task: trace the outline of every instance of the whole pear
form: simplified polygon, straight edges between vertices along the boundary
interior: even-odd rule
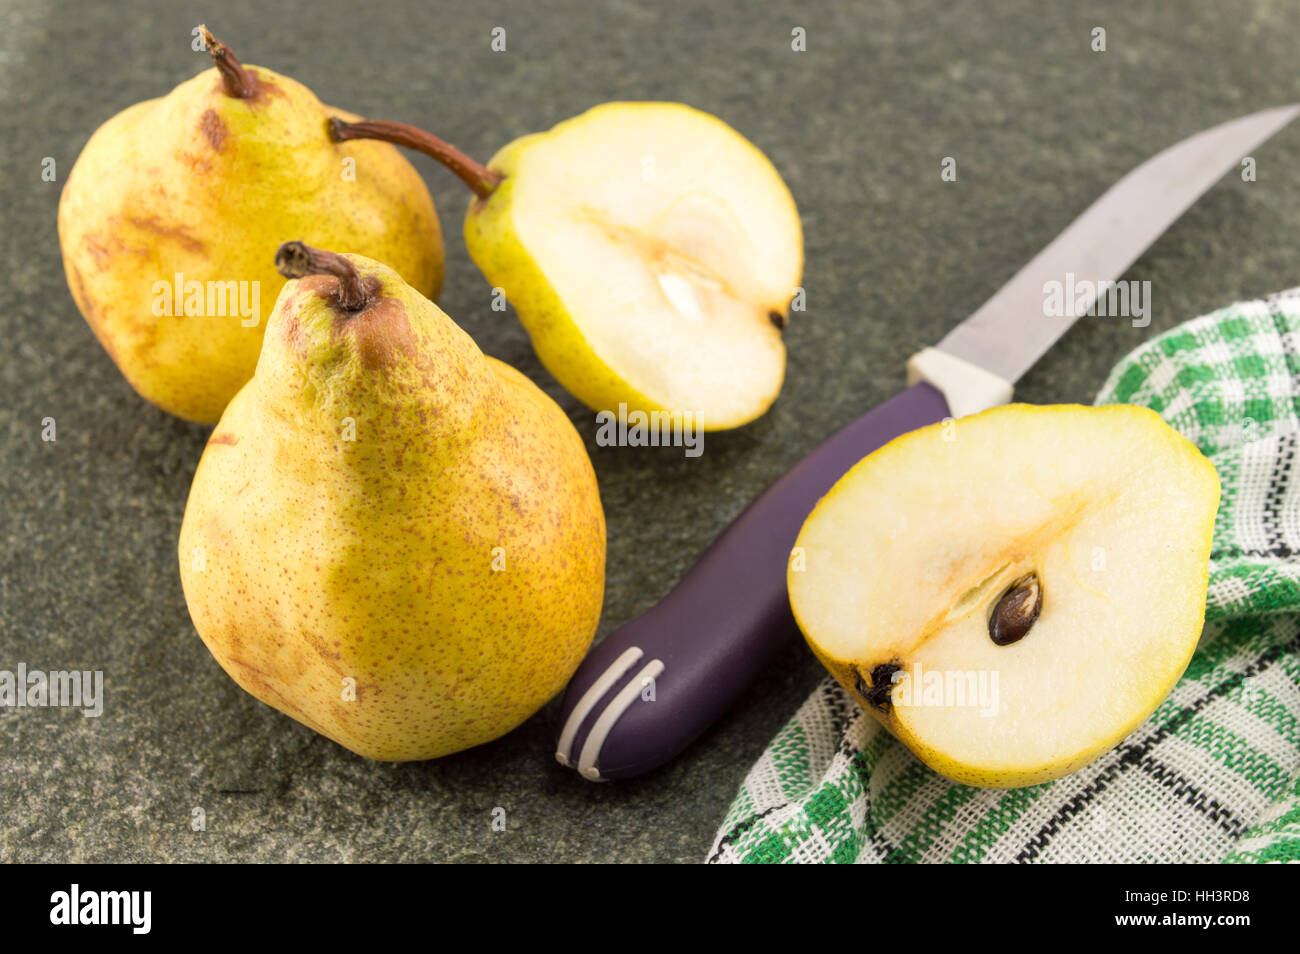
[[[183,589],[195,627],[220,665],[249,693],[357,753],[384,761],[427,760],[486,742],[512,730],[564,687],[592,640],[603,598],[605,525],[595,477],[583,443],[562,410],[522,374],[482,354],[466,333],[392,269],[357,255],[338,255],[287,242],[277,259],[286,273],[304,276],[285,285],[274,307],[257,372],[222,414],[197,468],[179,537]]]
[[[322,104],[308,88],[268,69],[243,65],[225,46],[207,33],[207,49],[217,64],[158,99],[138,103],[115,116],[94,132],[73,168],[61,196],[57,221],[67,280],[76,303],[100,341],[136,391],[163,410],[193,420],[212,424],[256,368],[267,317],[284,280],[273,267],[274,252],[285,234],[299,234],[316,243],[365,254],[388,263],[424,296],[436,297],[443,277],[443,244],[433,202],[419,174],[394,147],[381,143],[335,143],[328,132],[328,119],[339,112]]]

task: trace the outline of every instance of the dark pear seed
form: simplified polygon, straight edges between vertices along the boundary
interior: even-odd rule
[[[860,671],[856,675],[856,687],[859,693],[871,707],[884,714],[889,714],[892,705],[890,697],[893,687],[893,675],[901,669],[900,665],[890,663],[876,665],[871,672],[871,686],[866,684]]]
[[[1036,573],[1030,572],[1012,583],[995,605],[988,621],[989,636],[996,645],[1003,646],[1012,644],[1025,637],[1039,616],[1042,608],[1042,588]]]

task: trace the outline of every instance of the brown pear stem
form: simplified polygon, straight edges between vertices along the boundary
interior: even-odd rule
[[[327,274],[335,276],[339,282],[338,302],[342,308],[350,312],[360,311],[372,300],[357,268],[350,260],[340,254],[313,248],[299,241],[291,241],[282,244],[277,251],[275,258],[276,269],[287,278],[299,278],[313,274]]]
[[[256,92],[257,82],[256,75],[245,67],[230,49],[215,37],[204,24],[199,28],[202,32],[206,47],[221,75],[224,92],[230,97],[244,99],[252,98]]]
[[[400,122],[383,120],[350,122],[334,117],[329,121],[334,141],[361,139],[376,139],[415,150],[431,157],[446,167],[459,178],[481,199],[487,199],[504,178],[475,161],[452,145],[414,126]]]

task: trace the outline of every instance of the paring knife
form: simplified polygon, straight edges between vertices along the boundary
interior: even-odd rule
[[[1232,120],[1178,142],[1137,167],[1106,192],[977,311],[908,362],[908,388],[833,435],[757,498],[720,536],[679,584],[653,608],[616,630],[592,650],[566,689],[556,759],[592,780],[628,778],[660,766],[678,755],[721,714],[798,633],[789,607],[786,585],[787,564],[800,527],[819,499],[860,459],[906,431],[1008,402],[1016,382],[1074,322],[1075,317],[1046,317],[1044,303],[1046,282],[1066,282],[1068,273],[1097,284],[1115,280],[1206,190],[1300,112],[1300,105],[1289,105]],[[1075,315],[1087,313],[1087,298],[1071,309]]]

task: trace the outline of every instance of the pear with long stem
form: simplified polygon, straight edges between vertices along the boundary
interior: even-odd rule
[[[435,136],[402,122],[333,120],[336,141],[381,140],[429,154],[456,174],[474,193],[463,228],[469,251],[485,276],[513,304],[543,363],[570,392],[596,411],[684,414],[703,429],[723,429],[746,424],[766,411],[780,392],[785,366],[783,331],[802,275],[802,230],[794,199],[771,162],[749,141],[716,117],[677,103],[619,103],[600,105],[543,133],[526,136],[505,146],[485,167]]]
[[[300,234],[319,244],[343,248],[386,261],[425,296],[436,296],[443,278],[443,243],[433,202],[419,174],[399,150],[379,142],[340,143],[331,138],[328,121],[340,111],[323,105],[307,87],[266,68],[246,65],[205,28],[201,29],[213,66],[163,97],[134,105],[107,121],[90,139],[71,172],[60,199],[58,229],[68,283],[80,311],[132,386],[155,405],[185,418],[212,424],[256,367],[269,311],[284,281],[272,265],[273,253],[284,234]]]

